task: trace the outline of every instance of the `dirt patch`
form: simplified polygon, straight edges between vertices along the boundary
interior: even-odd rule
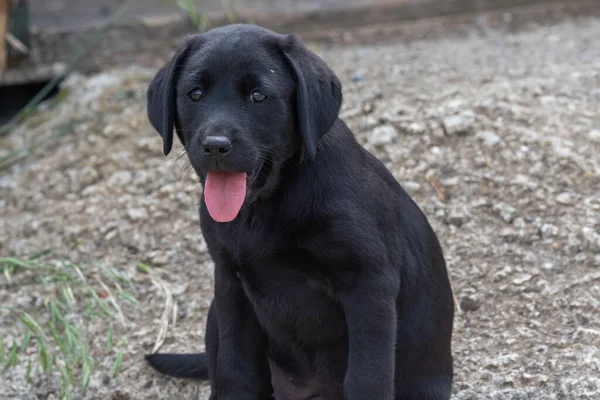
[[[581,19],[511,35],[479,31],[466,38],[381,45],[319,49],[343,80],[345,97],[342,116],[364,144],[382,159],[427,214],[444,247],[455,293],[462,310],[456,317],[454,336],[455,399],[598,399],[600,393],[600,152],[600,21]],[[212,267],[198,224],[196,208],[201,189],[181,156],[162,157],[160,137],[149,127],[145,114],[145,89],[155,71],[133,68],[69,80],[70,95],[59,105],[32,118],[1,145],[3,153],[44,137],[59,137],[37,147],[30,158],[0,175],[0,254],[20,256],[51,248],[77,263],[106,263],[135,278],[137,262],[152,264],[170,286],[177,309],[177,324],[169,329],[163,351],[201,350],[206,311],[212,295]],[[140,306],[126,310],[127,326],[120,331],[129,341],[122,372],[113,382],[105,379],[113,358],[100,356],[88,390],[74,397],[85,399],[111,399],[207,398],[205,385],[162,378],[146,368],[141,357],[153,347],[165,301],[159,289],[144,286],[137,294]],[[0,376],[4,399],[53,398],[57,382],[35,372],[32,385],[26,385],[22,369]],[[7,304],[34,304],[32,289],[4,285],[0,291],[0,302]],[[1,337],[7,342],[23,332],[10,316],[2,313]]]

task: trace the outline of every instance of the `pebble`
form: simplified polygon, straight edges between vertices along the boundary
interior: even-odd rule
[[[557,236],[559,231],[558,227],[554,225],[550,224],[543,224],[541,228],[540,227],[540,231],[542,238],[552,238]]]
[[[415,122],[407,123],[404,122],[396,124],[401,132],[408,135],[421,135],[425,133],[426,131],[426,127],[425,125],[421,123]]]
[[[365,76],[361,73],[357,73],[353,75],[351,79],[352,79],[352,82],[357,83],[362,82],[365,78]]]
[[[513,207],[505,204],[499,203],[498,203],[494,205],[494,209],[506,223],[512,223],[512,222],[515,218],[517,214],[517,210]]]
[[[446,117],[443,120],[443,125],[446,135],[462,135],[471,133],[473,129],[473,125],[475,122],[475,113],[471,111],[466,111],[461,113]]]
[[[576,195],[574,193],[570,192],[563,192],[556,196],[556,202],[563,205],[571,205],[575,204],[576,199]]]
[[[518,275],[518,276],[512,280],[513,284],[517,285],[521,285],[526,282],[527,282],[532,279],[533,276],[530,274],[526,273]]]
[[[167,254],[161,253],[151,253],[151,255],[149,259],[150,264],[153,266],[163,266],[169,263],[169,258]]]
[[[422,186],[420,183],[412,181],[407,181],[402,184],[402,185],[404,189],[410,192],[415,192],[420,190]]]
[[[500,137],[491,131],[478,131],[475,137],[482,141],[485,146],[488,147],[494,147],[501,142],[501,141]]]
[[[398,136],[398,132],[394,126],[388,124],[382,125],[377,127],[373,130],[371,136],[369,138],[369,142],[374,145],[383,145],[392,143],[397,136]]]
[[[125,186],[131,182],[132,178],[133,175],[131,171],[117,171],[110,176],[107,181],[107,185],[110,186]]]
[[[79,172],[78,177],[79,181],[82,186],[88,186],[95,182],[100,176],[96,169],[95,169],[91,167],[85,167]]]
[[[496,272],[494,276],[495,280],[501,280],[505,278],[513,272],[513,268],[511,266],[507,266],[500,270],[501,271]]]
[[[145,208],[130,208],[128,209],[127,210],[127,214],[129,218],[133,221],[143,220],[148,218],[148,214]]]
[[[500,230],[499,235],[504,241],[510,243],[514,242],[518,239],[518,235],[516,231],[514,229],[510,228],[504,228]]]
[[[460,227],[465,223],[467,222],[467,218],[463,213],[459,212],[451,211],[447,218],[447,223],[455,226]]]
[[[547,271],[554,269],[555,265],[551,262],[545,262],[542,264],[542,268],[545,270],[549,270]]]
[[[467,312],[473,312],[478,310],[481,306],[481,304],[476,300],[470,297],[464,297],[461,299],[460,306],[462,311]]]
[[[591,250],[595,252],[600,252],[600,234],[596,232],[596,230],[592,228],[588,227],[582,227],[582,237],[584,241],[585,246]]]

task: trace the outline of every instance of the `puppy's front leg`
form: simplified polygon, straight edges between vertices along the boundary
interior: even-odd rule
[[[270,374],[266,354],[266,341],[252,307],[242,288],[240,280],[237,278],[234,266],[229,262],[221,258],[216,262],[215,271],[215,300],[219,337],[217,351],[217,361],[215,381],[213,386],[216,390],[211,396],[211,400],[262,400],[271,398],[272,390],[270,382]]]
[[[352,290],[342,298],[342,304],[345,314],[348,331],[349,346],[348,365],[344,383],[344,395],[346,400],[363,400],[367,399],[390,400],[394,399],[394,376],[397,320],[396,309],[396,295],[392,290],[388,290],[376,285],[369,286],[366,282],[360,282],[360,287]]]

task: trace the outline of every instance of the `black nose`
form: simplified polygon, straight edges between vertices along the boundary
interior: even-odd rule
[[[202,142],[202,148],[205,154],[210,154],[214,156],[224,155],[230,152],[232,148],[232,144],[229,138],[222,136],[206,136]]]

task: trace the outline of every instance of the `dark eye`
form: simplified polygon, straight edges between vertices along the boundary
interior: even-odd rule
[[[267,96],[264,94],[258,91],[253,91],[250,97],[251,97],[251,100],[256,103],[261,102],[266,99]]]
[[[194,101],[199,101],[202,97],[203,93],[201,88],[197,87],[188,92],[187,94],[190,99]]]

